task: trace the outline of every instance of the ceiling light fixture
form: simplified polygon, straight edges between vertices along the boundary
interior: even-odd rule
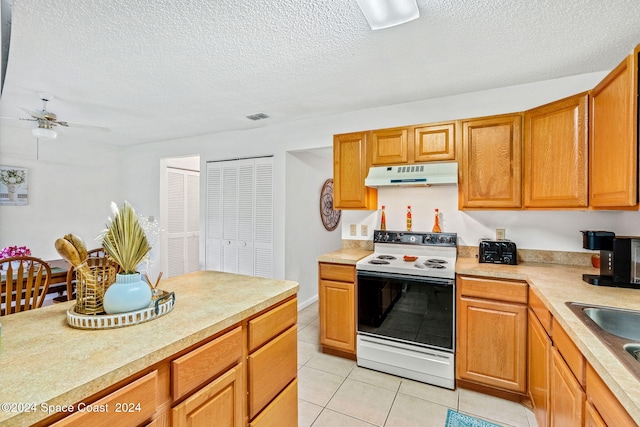
[[[55,139],[57,137],[57,133],[54,129],[46,128],[39,127],[37,128],[33,128],[32,131],[32,135],[37,138],[51,139]]]
[[[375,30],[387,28],[405,23],[415,19],[419,17],[419,11],[415,0],[357,0],[360,7],[372,30]]]

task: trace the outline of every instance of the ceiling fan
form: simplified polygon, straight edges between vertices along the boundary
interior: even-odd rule
[[[57,115],[54,113],[47,110],[47,102],[53,99],[53,96],[47,93],[39,92],[38,95],[43,103],[42,110],[36,111],[25,108],[20,108],[24,111],[29,114],[32,118],[18,118],[17,120],[35,121],[38,125],[37,127],[32,129],[32,133],[36,138],[55,139],[57,136],[56,126],[83,128],[107,132],[111,130],[106,127],[82,124],[58,120]]]

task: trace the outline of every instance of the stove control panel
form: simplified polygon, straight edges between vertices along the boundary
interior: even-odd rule
[[[408,232],[397,231],[375,230],[374,233],[374,243],[387,243],[417,245],[442,246],[450,246],[455,247],[457,244],[457,233],[430,233]]]

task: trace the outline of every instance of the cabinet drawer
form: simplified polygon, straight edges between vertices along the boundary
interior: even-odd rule
[[[355,282],[355,266],[351,265],[334,264],[324,263],[319,264],[320,275],[319,273],[321,279],[333,280],[337,281],[348,282]]]
[[[461,296],[466,296],[510,302],[527,304],[528,283],[521,281],[515,281],[463,276],[458,276],[457,287],[458,285],[458,291]]]
[[[551,314],[545,305],[531,288],[529,288],[529,306],[535,314],[538,319],[542,325],[548,336],[552,336],[552,316]]]
[[[588,400],[592,402],[599,414],[608,426],[638,426],[629,415],[599,376],[591,366],[587,364],[586,373],[586,390]]]
[[[554,317],[552,321],[553,339],[553,343],[563,358],[573,374],[583,388],[585,385],[585,361],[581,352]]]
[[[249,427],[269,427],[296,426],[298,422],[298,397],[297,389],[298,382],[296,378],[294,381],[281,392],[276,399],[267,406],[249,425]]]
[[[89,407],[93,408],[98,412],[78,412],[52,425],[57,427],[66,426],[72,427],[97,426],[103,426],[107,427],[123,425],[139,425],[150,418],[156,412],[157,370],[152,372],[124,386],[94,403],[86,405],[85,410]],[[79,410],[81,406],[77,405],[75,409]],[[104,408],[102,412],[97,411]]]
[[[241,360],[242,354],[242,330],[240,326],[231,331],[171,362],[171,383],[172,397],[176,401],[198,387],[204,384]]]
[[[248,376],[249,418],[252,419],[296,377],[297,369],[297,325],[292,327],[249,356]]]
[[[296,324],[297,320],[297,299],[295,298],[249,321],[249,325],[248,329],[249,333],[248,337],[249,341],[249,352],[251,352],[271,339],[290,327]]]

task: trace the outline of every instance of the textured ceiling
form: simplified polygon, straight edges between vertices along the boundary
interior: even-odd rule
[[[640,8],[636,0],[418,0],[421,18],[401,26],[372,32],[354,0],[13,0],[13,22],[9,65],[0,106],[0,117],[25,117],[20,107],[39,110],[41,106],[36,91],[47,91],[56,97],[48,106],[61,120],[110,127],[110,133],[68,128],[58,137],[121,145],[129,145],[225,131],[252,128],[333,113],[399,103],[611,69],[640,42]],[[252,122],[244,117],[261,111],[272,116],[267,120]],[[0,126],[30,127],[33,123],[2,120]]]

